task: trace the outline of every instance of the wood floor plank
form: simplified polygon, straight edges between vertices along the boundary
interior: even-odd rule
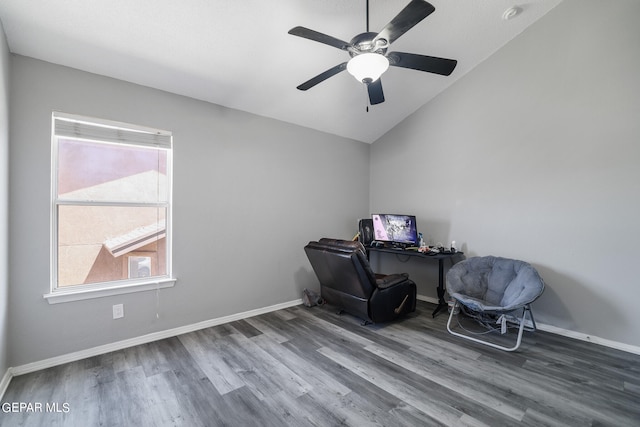
[[[234,355],[235,361],[243,357],[245,362],[241,364],[239,375],[244,379],[246,385],[253,390],[254,394],[260,398],[272,394],[283,392],[289,394],[294,398],[299,397],[309,391],[312,387],[309,383],[296,372],[291,369],[288,363],[282,363],[259,346],[252,340],[242,335],[233,335],[232,338],[238,349]]]
[[[190,416],[194,421],[194,427],[201,425],[206,427],[211,426],[219,426],[226,425],[222,417],[223,412],[227,410],[226,405],[222,397],[211,382],[206,376],[199,378],[186,374],[182,371],[176,371],[174,376],[168,375],[166,377],[170,387],[174,392],[176,399],[176,403],[181,410],[181,414],[189,414],[184,417]]]
[[[252,325],[246,320],[242,319],[242,320],[235,321],[229,324],[232,327],[244,335],[249,338],[262,334],[262,331]]]
[[[388,412],[394,421],[394,426],[404,426],[408,427],[419,426],[428,426],[435,427],[448,425],[440,421],[433,418],[424,412],[419,410],[416,408],[403,402]],[[475,427],[483,427],[484,424],[480,423]]]
[[[510,399],[509,393],[493,388],[491,393],[487,393],[487,382],[469,381],[462,383],[455,378],[458,372],[451,369],[446,369],[444,365],[426,363],[424,358],[420,353],[406,352],[402,353],[372,345],[365,348],[367,350],[380,357],[430,381],[438,384],[479,404],[489,407],[517,421],[521,421],[525,414],[526,408]]]
[[[293,352],[308,360],[316,369],[322,371],[331,376],[345,387],[360,394],[364,398],[375,403],[380,411],[390,411],[402,404],[402,400],[390,392],[379,387],[372,387],[368,381],[357,375],[338,363],[324,356],[318,351],[321,347],[306,337],[300,337],[282,344]],[[335,394],[333,389],[323,389],[327,395],[331,395]]]
[[[13,378],[1,403],[68,404],[68,411],[0,412],[0,426],[190,426],[401,426],[589,426],[636,427],[640,425],[640,356],[543,332],[526,333],[518,352],[504,352],[454,337],[446,331],[446,314],[432,318],[433,305],[419,300],[416,311],[396,322],[363,326],[361,320],[349,315],[339,315],[333,306],[307,307],[297,306],[78,361]]]
[[[223,396],[223,405],[220,404],[221,416],[224,425],[233,426],[249,426],[258,425],[266,427],[281,427],[283,424],[283,419],[278,413],[275,407],[267,404],[264,399],[261,399],[257,396],[247,387],[242,387]]]
[[[149,377],[147,381],[152,398],[152,406],[148,409],[155,412],[154,418],[155,425],[186,426],[203,426],[196,414],[190,401],[187,405],[175,394],[179,391],[171,386],[176,383],[175,373],[170,371]]]
[[[463,414],[456,409],[450,407],[446,408],[441,402],[431,399],[425,399],[425,395],[419,392],[415,388],[408,386],[406,379],[396,375],[392,375],[386,370],[382,369],[378,366],[372,365],[359,358],[353,358],[351,354],[343,353],[329,347],[324,347],[318,350],[322,354],[369,382],[371,387],[378,387],[387,390],[408,404],[443,422],[448,425],[454,425]]]
[[[281,333],[266,320],[262,319],[259,317],[254,317],[252,318],[246,319],[246,322],[258,330],[263,334],[267,336],[270,340],[276,343],[280,344],[288,340],[289,338]]]
[[[244,382],[236,370],[230,364],[226,363],[227,352],[224,350],[230,345],[228,335],[210,340],[208,336],[202,331],[196,331],[191,333],[185,334],[178,337],[186,348],[194,362],[199,366],[214,386],[219,394],[223,395],[244,386]]]
[[[624,391],[628,393],[632,393],[637,395],[639,400],[640,400],[640,383],[636,381],[637,382],[631,381],[625,381],[624,384]]]
[[[333,394],[341,396],[347,395],[352,390],[343,384],[335,379],[329,372],[319,369],[311,363],[308,358],[301,357],[293,352],[289,349],[264,336],[262,337],[256,337],[252,339],[259,347],[265,351],[275,359],[281,361],[285,361],[288,368],[295,372],[299,373],[310,386],[314,389],[328,389]]]

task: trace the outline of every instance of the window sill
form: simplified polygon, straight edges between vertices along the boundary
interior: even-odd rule
[[[83,300],[130,293],[155,290],[172,287],[174,286],[177,279],[173,278],[164,278],[150,282],[130,284],[126,284],[115,286],[92,288],[72,289],[58,290],[42,295],[50,304],[55,304]]]

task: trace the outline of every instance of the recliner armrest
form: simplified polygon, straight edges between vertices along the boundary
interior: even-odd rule
[[[408,273],[402,273],[400,274],[395,274],[387,275],[381,278],[376,278],[376,283],[377,287],[381,289],[385,289],[403,282],[408,279]]]

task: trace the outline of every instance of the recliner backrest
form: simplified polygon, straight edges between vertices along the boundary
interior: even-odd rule
[[[350,241],[338,239],[326,238],[321,238],[317,243],[330,247],[335,250],[343,250],[348,252],[352,252],[357,251],[361,253],[366,256],[366,250],[360,241]]]
[[[325,253],[327,249],[326,245],[321,245],[316,242],[311,242],[305,246],[304,250],[319,281],[322,286],[328,286],[332,288],[336,287],[333,273]]]
[[[368,299],[376,288],[375,276],[370,267],[364,249],[360,243],[334,239],[322,239],[318,242],[310,242],[304,249],[322,286],[325,286],[345,292],[360,298]]]

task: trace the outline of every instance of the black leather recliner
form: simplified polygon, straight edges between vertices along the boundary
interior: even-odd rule
[[[334,305],[348,313],[364,319],[365,323],[372,322],[376,323],[393,320],[407,313],[415,311],[416,303],[416,284],[409,279],[407,274],[393,274],[389,275],[375,274],[370,267],[365,248],[360,242],[335,239],[324,238],[317,241],[309,242],[304,248],[307,256],[319,280],[321,287],[321,297],[329,304]]]

